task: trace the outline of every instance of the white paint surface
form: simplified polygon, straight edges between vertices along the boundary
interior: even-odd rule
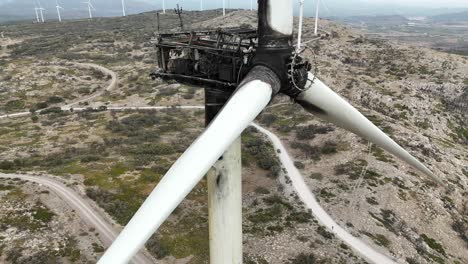
[[[199,138],[188,148],[170,169],[139,209],[112,245],[105,253],[98,263],[103,264],[112,264],[127,263],[131,258],[145,243],[203,177],[223,153],[266,106],[271,99],[272,89],[270,85],[259,80],[255,80],[248,83],[238,89],[221,111]]]
[[[242,264],[243,259],[242,248],[242,186],[241,163],[241,139],[237,138],[224,154],[222,159],[217,162],[210,171],[207,176],[208,194],[209,224],[210,259],[210,263],[219,263]]]
[[[298,101],[304,101],[316,106],[326,112],[325,115],[314,113],[313,114],[339,126],[360,136],[381,147],[409,164],[418,170],[431,178],[442,186],[447,186],[441,180],[432,173],[429,169],[410,154],[395,142],[371,122],[356,109],[341,97],[319,80],[315,79],[313,83],[309,81],[306,86],[307,90],[298,96]],[[309,73],[309,80],[313,80],[314,76]]]
[[[292,0],[269,0],[270,5],[267,8],[267,20],[272,29],[281,33],[285,35],[291,35],[293,32],[293,5]]]

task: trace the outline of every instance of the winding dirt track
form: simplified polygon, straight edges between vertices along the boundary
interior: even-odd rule
[[[95,228],[97,232],[98,232],[103,243],[106,247],[110,246],[117,236],[119,232],[114,226],[103,218],[91,205],[89,200],[76,193],[76,191],[68,187],[59,181],[44,175],[39,175],[35,176],[22,174],[8,174],[0,173],[0,178],[7,179],[15,178],[40,184],[48,188],[67,203],[69,206],[77,212],[82,220],[88,225]],[[141,252],[135,256],[133,263],[140,264],[145,264],[156,263],[149,254],[150,253]]]
[[[256,124],[251,125],[261,132],[272,142],[276,149],[280,149],[279,158],[292,182],[294,188],[299,197],[312,212],[315,217],[322,224],[331,232],[335,234],[338,238],[353,248],[358,253],[371,262],[381,264],[385,264],[396,263],[391,259],[352,235],[334,221],[320,205],[304,181],[303,177],[294,165],[293,160],[279,138],[274,134],[268,130]],[[19,178],[42,184],[48,187],[61,197],[73,208],[78,212],[85,222],[96,227],[107,247],[116,238],[118,231],[110,223],[103,219],[99,213],[95,211],[88,201],[69,188],[57,181],[45,176],[36,176],[17,174],[0,174],[0,178]],[[204,109],[204,106],[166,106],[132,107],[110,106],[105,110],[112,111],[145,110],[180,109]],[[94,67],[111,76],[112,78],[109,85],[105,90],[110,91],[116,88],[117,84],[117,74],[114,72],[101,66],[92,64],[81,64],[87,67]],[[100,96],[105,91],[101,91],[91,96],[61,107],[64,111],[72,109],[77,112],[87,110],[84,108],[73,108],[72,106],[82,102],[91,100]],[[134,263],[155,263],[155,261],[147,254],[141,252],[134,258]],[[23,112],[12,114],[0,116],[0,119],[9,118],[15,118],[29,116],[31,112]]]

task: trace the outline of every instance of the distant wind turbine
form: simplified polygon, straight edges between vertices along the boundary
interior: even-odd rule
[[[314,35],[317,36],[318,34],[318,26],[319,12],[320,0],[317,0],[316,11],[315,20],[315,24]]]
[[[250,3],[250,10],[253,11],[253,0],[251,0]]]
[[[200,0],[200,11],[203,11],[203,0]]]
[[[36,9],[40,12],[40,14],[41,22],[44,23],[44,19],[43,12],[45,10],[41,5],[40,1],[36,2],[38,3],[39,8]]]
[[[97,11],[96,10],[93,6],[91,2],[91,0],[86,1],[88,2],[82,2],[88,5],[89,19],[92,19],[92,13],[91,8],[93,11]]]
[[[122,0],[122,11],[124,18],[126,15],[125,0]]]
[[[40,22],[39,18],[38,9],[37,7],[34,8],[36,17],[37,24],[38,23]]]
[[[225,0],[223,0],[223,16],[227,15],[226,14],[226,9]]]
[[[59,22],[62,22],[61,13],[60,14],[60,9],[62,9],[64,8],[60,6],[58,2],[58,0],[56,2],[56,7],[58,16]]]
[[[299,18],[298,35],[297,50],[299,50],[301,49],[302,33],[303,23],[304,5],[304,0],[299,0],[300,7],[299,14]]]
[[[41,7],[42,8],[38,8],[38,9],[40,12],[41,22],[43,23],[46,21],[44,19],[43,12],[45,9]]]
[[[162,4],[163,14],[166,14],[165,4],[165,0],[162,0]]]

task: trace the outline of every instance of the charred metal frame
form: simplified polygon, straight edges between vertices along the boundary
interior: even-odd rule
[[[157,35],[156,40],[158,70],[150,75],[154,78],[172,79],[184,83],[200,86],[211,89],[219,89],[227,91],[231,94],[249,72],[256,66],[262,66],[266,67],[276,74],[280,80],[282,93],[294,98],[303,90],[307,81],[308,72],[311,68],[310,63],[299,55],[293,45],[293,32],[280,32],[275,29],[275,25],[270,25],[271,0],[259,0],[259,7],[258,12],[259,18],[258,30],[253,29],[233,28],[172,33],[162,33]]]
[[[181,82],[221,89],[234,90],[252,67],[253,51],[257,38],[256,31],[251,29],[233,28],[225,29],[159,34],[156,40],[157,58],[158,70],[150,75],[154,78],[173,79]]]

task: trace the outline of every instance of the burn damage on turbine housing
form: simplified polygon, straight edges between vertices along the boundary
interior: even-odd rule
[[[293,36],[284,34],[274,30],[268,23],[267,14],[270,1],[259,1],[259,21],[258,30],[243,27],[181,32],[175,33],[158,33],[155,39],[157,55],[157,70],[151,74],[152,78],[172,79],[184,83],[215,89],[219,89],[231,93],[240,85],[242,81],[255,66],[263,66],[275,73],[280,80],[281,87],[279,91],[294,98],[303,91],[307,81],[308,72],[311,68],[310,63],[297,54],[293,44]]]

